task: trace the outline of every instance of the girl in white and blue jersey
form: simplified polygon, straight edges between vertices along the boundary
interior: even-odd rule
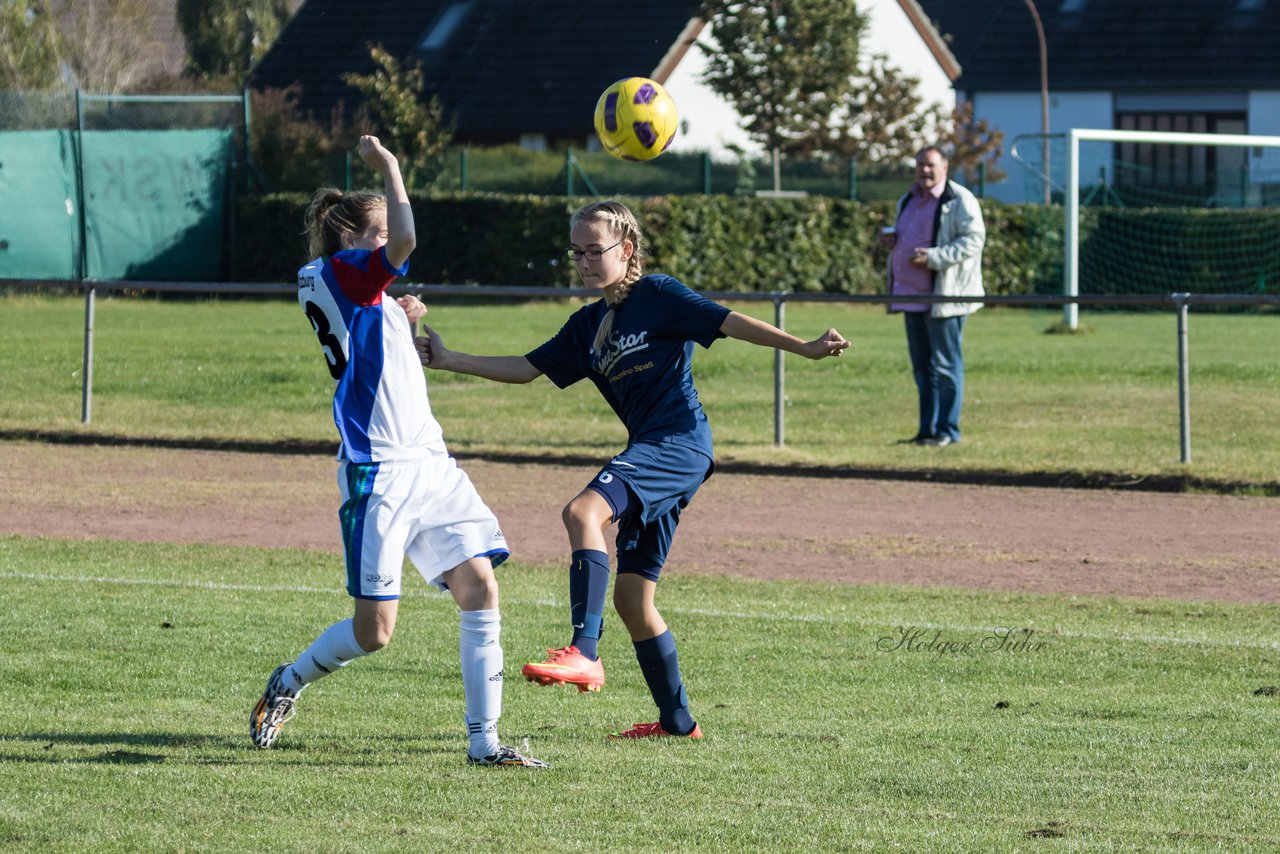
[[[585,378],[592,382],[628,429],[628,443],[562,511],[571,547],[570,590],[572,638],[568,646],[549,650],[549,660],[525,665],[522,674],[541,684],[572,684],[582,691],[599,691],[606,679],[598,653],[610,569],[604,530],[617,523],[614,604],[632,640],[636,656],[658,710],[658,722],[638,724],[611,737],[703,736],[692,715],[680,673],[674,638],[654,604],[657,583],[682,511],[715,468],[711,432],[693,381],[691,366],[695,343],[706,347],[726,336],[816,359],[839,355],[850,344],[835,329],[807,342],[766,323],[729,310],[698,294],[670,276],[641,272],[642,237],[634,216],[624,205],[608,200],[583,207],[571,218],[569,255],[587,288],[601,291],[603,298],[576,311],[553,338],[524,356],[486,357],[448,350],[433,329],[416,340],[424,365],[509,383],[526,383],[544,374],[561,389]]]
[[[343,501],[339,512],[347,573],[347,590],[354,600],[354,616],[330,627],[295,659],[276,668],[251,716],[251,736],[257,747],[271,747],[303,688],[352,661],[387,646],[396,625],[404,559],[407,554],[425,580],[450,591],[461,612],[460,654],[469,740],[468,762],[480,765],[547,766],[500,743],[496,725],[501,712],[503,668],[497,586],[493,568],[510,554],[495,517],[445,448],[440,427],[431,412],[424,373],[413,343],[411,322],[427,311],[416,298],[387,299],[386,289],[397,276],[404,276],[416,241],[413,218],[396,159],[374,136],[359,139],[359,156],[385,179],[386,194],[317,190],[306,214],[314,259],[298,272],[298,300],[312,327],[335,385],[332,412],[341,441],[338,479]]]

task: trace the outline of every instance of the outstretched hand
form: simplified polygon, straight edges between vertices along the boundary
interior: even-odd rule
[[[816,360],[831,356],[838,357],[850,346],[850,342],[846,339],[835,329],[831,328],[821,337],[805,343],[803,355],[807,358]]]
[[[422,326],[422,334],[413,340],[422,365],[433,368],[444,368],[444,356],[448,353],[439,334],[429,326]]]

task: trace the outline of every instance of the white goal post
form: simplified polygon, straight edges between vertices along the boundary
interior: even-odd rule
[[[1196,145],[1214,147],[1280,148],[1280,136],[1123,130],[1109,129],[1086,129],[1072,128],[1067,135],[1066,167],[1065,172],[1064,280],[1063,289],[1064,296],[1075,297],[1079,295],[1080,167],[1080,143],[1084,141],[1148,143],[1171,145]],[[1074,302],[1064,305],[1063,324],[1070,330],[1078,327],[1078,306]]]

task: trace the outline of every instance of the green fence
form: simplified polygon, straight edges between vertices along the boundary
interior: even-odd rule
[[[558,195],[752,195],[773,190],[772,162],[767,158],[715,159],[706,154],[666,154],[654,160],[640,163],[619,160],[603,152],[567,150],[536,152],[508,146],[495,149],[460,149],[453,152],[438,183],[440,189],[457,189],[469,191]],[[884,168],[837,157],[784,157],[780,165],[782,191],[846,199],[870,200],[896,198],[912,180],[911,168]]]
[[[99,279],[205,281],[225,279],[233,273],[235,199],[242,156],[246,115],[243,96],[99,96],[76,92],[57,95],[0,92],[0,198],[7,200],[0,208],[0,279]]]
[[[494,147],[456,147],[446,154],[443,171],[430,187],[409,187],[413,190],[453,191],[558,196],[754,195],[773,190],[772,161],[766,157],[745,157],[735,160],[717,159],[702,153],[682,154],[671,152],[648,162],[625,162],[604,153],[568,148],[540,151],[507,145]],[[860,163],[839,157],[786,157],[780,163],[781,189],[787,193],[865,201],[896,199],[914,179],[913,167]],[[323,161],[305,186],[278,179],[264,181],[263,188],[275,192],[305,192],[323,184],[349,188],[376,185],[376,178],[349,154],[344,163]]]
[[[72,279],[80,277],[81,242],[77,215],[79,195],[76,182],[78,166],[74,133],[65,129],[0,132],[0,197],[6,201],[0,208],[0,275],[9,278],[53,278]]]

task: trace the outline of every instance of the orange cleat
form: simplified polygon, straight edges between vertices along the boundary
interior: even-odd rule
[[[695,723],[694,730],[681,736],[666,732],[658,722],[637,724],[632,728],[619,733],[609,735],[608,739],[636,739],[656,737],[673,737],[695,739],[703,739],[703,734],[699,725]]]
[[[599,659],[593,661],[582,655],[576,646],[571,645],[561,649],[548,649],[549,658],[546,662],[526,664],[521,671],[526,679],[545,685],[574,685],[581,692],[598,692],[604,685],[605,675],[602,663]]]

